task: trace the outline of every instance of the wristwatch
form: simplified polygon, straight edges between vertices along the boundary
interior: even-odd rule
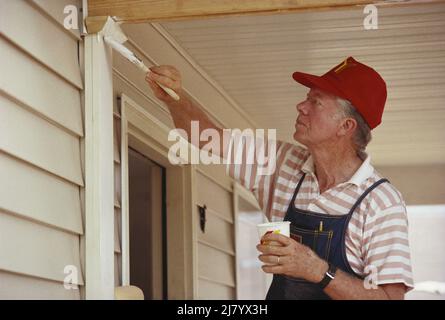
[[[327,272],[325,273],[324,278],[317,284],[319,285],[321,289],[323,289],[335,278],[336,270],[337,272],[337,267],[330,263],[329,262],[329,267]]]

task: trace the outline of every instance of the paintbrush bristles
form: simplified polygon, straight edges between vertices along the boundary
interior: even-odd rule
[[[128,39],[123,32],[118,23],[114,21],[111,17],[108,17],[107,21],[104,26],[100,33],[105,37],[110,37],[115,41],[121,44],[127,41]]]

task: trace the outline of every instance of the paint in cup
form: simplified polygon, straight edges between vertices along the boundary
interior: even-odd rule
[[[290,221],[283,221],[279,222],[274,222],[258,224],[257,226],[258,234],[260,239],[267,233],[274,233],[281,234],[288,237],[290,236]],[[281,246],[282,244],[278,242],[274,241],[269,241],[267,242],[262,242],[262,244]]]

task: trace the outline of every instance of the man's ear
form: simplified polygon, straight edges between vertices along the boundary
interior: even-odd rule
[[[340,123],[339,129],[337,134],[340,136],[352,135],[355,130],[357,127],[357,122],[355,119],[347,117],[348,118],[344,118]]]

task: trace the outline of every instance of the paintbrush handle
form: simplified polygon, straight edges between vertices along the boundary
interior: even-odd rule
[[[180,98],[176,92],[170,88],[166,87],[158,82],[156,82],[166,93],[176,101],[179,101],[180,99]],[[150,68],[149,70],[145,65],[142,65],[146,68],[142,69],[147,73],[151,72]]]
[[[180,99],[180,98],[176,92],[170,88],[166,87],[158,82],[156,82],[166,93],[176,101],[179,101]],[[140,69],[144,71],[144,73],[148,73],[152,72],[142,61],[136,58],[137,61],[133,61],[133,63],[139,67]]]
[[[146,73],[152,72],[143,62],[143,61],[136,56],[133,52],[120,43],[116,41],[110,36],[105,36],[104,39],[111,47],[117,51],[124,57],[132,63],[138,67]],[[180,98],[176,92],[170,88],[164,86],[157,82],[156,82],[167,94],[175,100],[178,101]]]
[[[166,93],[176,101],[179,101],[180,99],[180,98],[175,91],[170,88],[166,87],[158,82],[156,82]],[[153,72],[140,60],[139,59],[139,63],[135,63],[146,73],[148,73]]]
[[[166,93],[176,101],[179,101],[180,99],[179,95],[173,90],[170,88],[166,87],[161,84],[157,82],[156,82]]]

